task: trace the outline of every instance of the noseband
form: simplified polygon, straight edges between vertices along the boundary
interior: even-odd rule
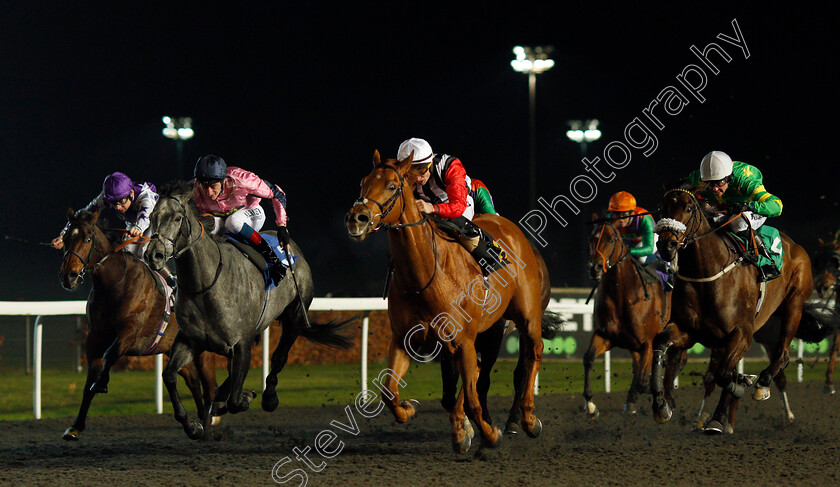
[[[380,163],[373,169],[388,169],[394,171],[398,178],[399,182],[399,187],[393,195],[383,203],[364,197],[360,197],[354,202],[354,206],[358,205],[362,205],[366,207],[369,214],[371,213],[366,203],[371,202],[377,205],[379,209],[379,213],[375,215],[370,214],[371,220],[376,216],[380,217],[379,224],[371,231],[376,231],[380,228],[393,229],[398,229],[407,226],[415,225],[416,224],[400,225],[392,225],[383,223],[384,218],[395,208],[397,198],[403,197],[402,200],[404,210],[405,204],[403,191],[404,183],[404,179],[401,173],[395,168],[385,163]],[[427,219],[424,217],[420,224]]]
[[[67,248],[64,253],[62,262],[66,261],[69,255],[74,256],[80,260],[83,266],[82,270],[79,274],[79,279],[83,282],[85,273],[88,271],[90,260],[93,250],[95,249],[100,253],[104,253],[100,247],[96,233],[92,226],[86,223],[80,223],[79,225],[86,227],[90,230],[92,241],[88,251],[87,256],[83,258],[80,254],[73,250]]]

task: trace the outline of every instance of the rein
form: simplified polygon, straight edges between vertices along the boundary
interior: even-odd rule
[[[617,239],[621,239],[621,235],[617,228],[610,222],[605,222],[600,231],[598,241],[595,246],[595,250],[602,259],[602,267],[605,274],[612,268],[617,266],[629,256],[631,255],[630,249],[621,241],[621,246],[617,243],[613,245],[613,249],[608,259],[600,250],[600,243],[604,232],[604,228],[608,225],[615,231]],[[642,274],[641,265],[633,259],[634,269],[641,282],[645,296],[645,301],[649,300],[650,296],[647,289],[647,285]],[[620,246],[623,252],[615,263],[610,263],[610,261]],[[594,292],[594,288],[590,295],[590,299]]]
[[[184,213],[184,220],[189,224],[189,232],[187,236],[188,244],[182,249],[175,251],[177,238],[182,235],[184,223],[180,223],[178,234],[174,239],[156,232],[149,240],[162,239],[169,243],[172,247],[174,252],[171,257],[177,260],[188,250],[197,244],[205,234],[205,228],[202,222],[198,219],[197,222],[201,229],[200,235],[191,242],[188,240],[192,234],[192,222],[185,207],[178,198],[171,196],[165,196],[160,200],[167,199],[173,199],[180,207]],[[216,269],[215,275],[211,283],[203,289],[195,291],[188,290],[181,284],[178,289],[191,294],[204,294],[210,290],[217,282],[222,270],[223,264],[222,251],[217,241],[213,240],[219,253],[219,262]]]

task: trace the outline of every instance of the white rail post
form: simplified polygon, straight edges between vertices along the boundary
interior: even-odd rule
[[[804,365],[803,361],[804,353],[804,341],[800,338],[797,354],[798,358],[797,371],[797,382],[803,382],[804,378]]]
[[[270,361],[269,357],[270,331],[270,323],[263,332],[262,335],[262,356],[263,386],[263,391],[265,391],[266,385],[266,380],[269,374],[270,368],[269,369]]]
[[[738,371],[739,374],[743,375],[744,373],[744,359],[742,358],[739,362],[737,367]]]
[[[368,357],[368,346],[369,324],[369,318],[370,312],[366,311],[363,314],[361,332],[361,347],[360,356],[361,378],[361,389],[363,393],[367,390],[367,383],[368,369],[367,365]]]
[[[33,343],[33,389],[33,409],[34,419],[41,419],[41,383],[42,361],[42,346],[43,326],[41,322],[42,317],[38,315],[35,321]]]
[[[604,374],[605,380],[605,392],[610,393],[611,391],[611,351],[606,351],[604,355],[604,364],[605,370]]]
[[[155,396],[156,410],[157,414],[163,414],[163,385],[162,381],[163,361],[163,353],[158,353],[155,357]]]

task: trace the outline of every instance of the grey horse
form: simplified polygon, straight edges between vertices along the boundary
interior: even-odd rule
[[[179,287],[175,310],[180,330],[172,347],[171,358],[163,373],[163,380],[175,406],[174,415],[190,438],[197,439],[209,434],[209,423],[190,422],[180,400],[176,386],[176,372],[204,350],[228,357],[229,376],[217,390],[209,417],[227,412],[236,413],[246,410],[257,393],[253,391],[243,391],[243,384],[249,369],[252,345],[263,330],[279,317],[282,327],[282,337],[271,358],[271,367],[262,397],[262,409],[272,412],[280,404],[276,393],[277,375],[286,364],[290,349],[300,335],[316,343],[339,348],[349,348],[352,340],[342,333],[354,320],[307,325],[307,309],[313,298],[314,288],[310,268],[296,242],[289,242],[290,252],[297,257],[293,277],[290,272],[273,290],[266,292],[262,272],[239,250],[221,237],[210,235],[204,224],[212,225],[212,220],[199,216],[193,198],[193,185],[181,183],[164,189],[150,218],[155,232],[144,256],[152,268],[160,269],[168,259],[174,258]]]

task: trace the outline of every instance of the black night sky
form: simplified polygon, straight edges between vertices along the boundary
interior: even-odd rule
[[[84,299],[85,292],[64,292],[57,277],[62,252],[35,244],[55,237],[64,224],[66,207],[79,208],[99,192],[104,175],[117,170],[160,186],[177,176],[175,143],[163,137],[161,115],[193,117],[196,136],[185,144],[183,176],[190,174],[197,156],[213,153],[280,185],[288,194],[289,229],[312,263],[317,295],[355,296],[380,294],[387,265],[387,241],[381,234],[360,244],[348,239],[342,217],[358,195],[359,180],[368,173],[374,148],[393,158],[402,139],[425,137],[436,151],[459,156],[470,174],[488,184],[500,213],[516,222],[528,212],[528,78],[510,68],[514,45],[552,45],[556,65],[536,80],[538,195],[548,200],[569,192],[569,182],[583,171],[580,147],[566,138],[567,120],[599,118],[604,137],[588,147],[588,157],[601,157],[609,141],[624,141],[624,130],[668,85],[681,89],[689,101],[676,116],[658,112],[664,128],[653,130],[659,146],[647,157],[635,148],[630,163],[609,183],[599,183],[597,196],[563,227],[550,219],[543,235],[553,286],[585,286],[585,221],[593,211],[603,210],[611,193],[628,189],[647,209],[656,209],[663,182],[686,175],[709,150],[721,150],[762,170],[767,189],[784,201],[784,215],[770,221],[811,250],[817,237],[839,227],[835,130],[836,15],[799,6],[786,9],[722,7],[705,2],[676,7],[673,2],[643,7],[573,6],[568,2],[516,2],[500,8],[487,3],[457,6],[446,3],[365,2],[364,7],[326,2],[235,3],[220,7],[203,2],[98,2],[11,2],[0,3],[0,237],[4,267],[0,276],[0,300]],[[701,104],[676,79],[689,64],[701,64],[689,47],[703,48],[715,41],[732,57],[729,64],[712,54],[720,73],[708,72]],[[721,33],[733,37],[736,18],[750,55],[716,37]]]

